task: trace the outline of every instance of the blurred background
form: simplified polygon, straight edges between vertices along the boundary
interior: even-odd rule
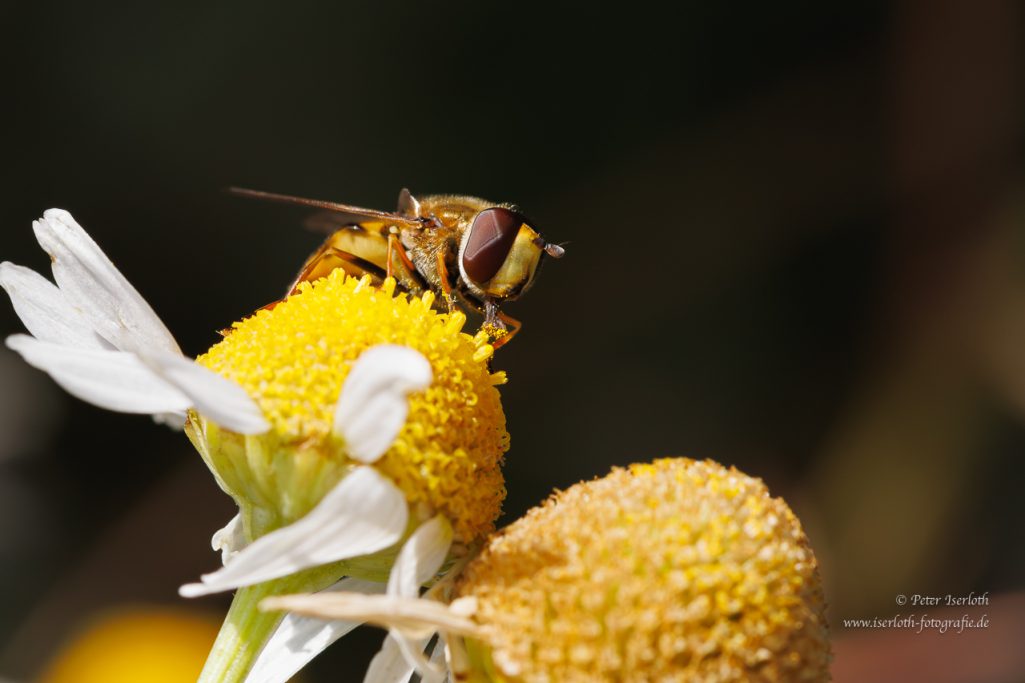
[[[1025,12],[1016,2],[762,3],[680,2],[671,10],[634,2],[615,11],[551,3],[290,2],[82,3],[66,1],[6,5],[0,47],[5,66],[0,258],[43,270],[49,262],[32,237],[30,222],[53,205],[70,210],[163,317],[187,353],[197,355],[218,339],[215,331],[279,296],[321,238],[300,228],[301,211],[224,195],[230,184],[389,209],[403,186],[417,193],[463,193],[519,203],[552,241],[568,242],[566,259],[548,263],[531,294],[508,308],[526,327],[495,361],[511,378],[502,391],[511,435],[504,521],[513,520],[552,491],[625,464],[671,454],[713,458],[764,479],[801,517],[822,563],[836,642],[836,681],[1025,682],[1025,505],[1025,121],[1022,114]],[[108,413],[76,401],[4,348],[0,364],[0,680],[86,680],[53,659],[102,620],[143,640],[159,633],[160,653],[196,671],[229,599],[180,600],[176,587],[219,565],[208,539],[234,512],[184,437],[143,418]],[[991,618],[988,630],[943,635],[844,629],[842,619],[913,613],[894,604],[896,594],[960,594],[989,592],[990,606],[952,611]],[[384,633],[362,628],[313,664],[305,682],[356,680]],[[0,334],[23,331],[6,300],[0,306]],[[129,640],[94,633],[89,657]]]

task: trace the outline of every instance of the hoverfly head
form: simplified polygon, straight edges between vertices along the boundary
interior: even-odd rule
[[[479,212],[463,235],[458,258],[460,272],[466,282],[485,295],[499,299],[513,299],[528,289],[532,282],[542,256],[546,254],[559,259],[565,251],[560,246],[547,243],[522,214],[506,207],[492,207]]]

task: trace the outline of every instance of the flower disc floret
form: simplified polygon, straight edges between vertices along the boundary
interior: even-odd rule
[[[478,675],[483,680],[522,681],[695,681],[720,683],[746,681],[828,681],[829,646],[821,584],[814,555],[796,517],[782,500],[771,498],[763,482],[709,461],[665,459],[614,471],[600,480],[578,484],[555,496],[491,539],[482,554],[468,565],[457,584],[457,595],[476,600],[480,639],[466,641]]]
[[[491,373],[487,363],[493,351],[483,335],[471,336],[462,332],[466,317],[460,312],[441,313],[433,309],[431,292],[419,298],[394,294],[394,280],[377,289],[338,270],[319,281],[301,284],[297,294],[234,325],[225,338],[196,361],[241,385],[257,402],[271,426],[269,434],[254,438],[223,432],[210,423],[191,425],[190,435],[227,490],[234,495],[245,511],[247,504],[274,511],[280,517],[269,524],[272,528],[300,518],[355,465],[343,440],[332,433],[332,420],[339,395],[354,361],[366,350],[381,344],[401,345],[418,351],[429,361],[434,379],[426,390],[410,394],[408,418],[388,452],[372,465],[401,488],[411,506],[424,504],[450,518],[458,539],[469,541],[491,532],[505,494],[500,464],[510,442],[497,388],[505,376]]]

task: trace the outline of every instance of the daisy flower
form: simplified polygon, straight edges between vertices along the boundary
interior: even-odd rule
[[[173,337],[156,314],[66,210],[51,209],[32,225],[40,246],[50,255],[56,285],[32,270],[7,262],[0,264],[0,285],[6,290],[19,317],[32,335],[8,336],[6,343],[30,364],[46,372],[68,392],[94,405],[121,412],[151,414],[163,421],[181,424],[190,408],[241,434],[257,434],[270,428],[256,404],[239,385],[216,374],[184,356]]]
[[[66,211],[50,210],[36,225],[37,237],[53,259],[57,287],[29,270],[4,263],[1,281],[33,336],[15,335],[7,343],[76,396],[106,408],[183,419],[185,431],[221,486],[238,503],[240,513],[211,539],[224,566],[179,590],[186,598],[235,589],[232,605],[199,681],[283,681],[345,631],[292,616],[258,611],[259,600],[286,592],[332,590],[375,592],[397,590],[385,585],[397,556],[419,582],[411,588],[405,578],[403,595],[413,595],[491,532],[505,494],[500,466],[509,441],[497,388],[506,378],[488,368],[493,350],[484,334],[463,334],[464,314],[435,312],[431,292],[418,299],[396,294],[393,280],[376,289],[337,270],[273,307],[234,324],[224,339],[194,361],[184,357],[156,315]]]
[[[822,588],[815,558],[797,518],[781,499],[771,497],[761,481],[710,461],[665,459],[615,470],[602,479],[578,484],[556,495],[490,539],[454,581],[442,581],[423,598],[408,599],[390,590],[387,596],[332,594],[288,596],[265,600],[265,608],[290,609],[313,617],[373,621],[417,644],[439,630],[447,645],[448,670],[454,680],[516,683],[598,681],[828,682],[830,651]],[[366,681],[405,680],[377,675],[386,669],[407,676],[414,666],[426,669],[419,651],[410,658],[401,639],[381,652]]]

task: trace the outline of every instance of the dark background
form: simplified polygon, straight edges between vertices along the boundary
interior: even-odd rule
[[[51,205],[70,210],[162,316],[187,353],[196,355],[218,339],[214,331],[278,297],[319,238],[302,230],[295,210],[226,196],[221,189],[236,185],[389,209],[403,186],[418,194],[459,192],[520,204],[551,241],[568,242],[565,260],[548,263],[531,294],[508,308],[526,327],[495,361],[511,378],[503,393],[513,445],[507,457],[508,522],[551,492],[621,465],[665,455],[710,457],[761,477],[799,513],[822,563],[838,645],[837,680],[844,679],[842,618],[893,616],[895,594],[1008,593],[1025,588],[1025,429],[1025,217],[1021,104],[1023,12],[1015,3],[904,2],[895,3],[679,3],[672,11],[634,2],[615,10],[555,3],[176,3],[19,3],[2,9],[3,103],[0,258],[46,271],[29,224]],[[81,625],[110,606],[146,603],[222,614],[227,598],[182,604],[175,587],[218,565],[208,539],[234,512],[183,437],[141,418],[108,413],[73,400],[7,350],[0,353],[0,667],[0,675],[30,680]],[[311,667],[307,681],[347,680],[362,668],[383,634],[364,628]],[[967,641],[953,637],[911,669],[930,681],[925,665]],[[870,633],[869,660],[906,634]],[[0,334],[22,331],[11,308],[0,306]],[[996,644],[1020,627],[1003,622],[981,635]],[[1000,671],[948,680],[1020,681]]]

